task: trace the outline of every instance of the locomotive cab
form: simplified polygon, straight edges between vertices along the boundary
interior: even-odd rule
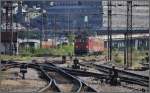
[[[87,39],[86,37],[79,37],[79,36],[75,38],[75,50],[74,48],[75,52],[76,55],[81,55],[89,53],[88,52],[88,46],[87,42],[88,44]]]
[[[76,37],[75,38],[75,47],[74,52],[75,50],[75,55],[82,55],[93,54],[97,54],[103,51],[104,51],[104,41],[96,37],[92,36],[85,36],[87,37],[82,36],[78,36]]]

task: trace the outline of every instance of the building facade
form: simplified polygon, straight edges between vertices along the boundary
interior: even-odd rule
[[[103,12],[102,2],[98,0],[99,1],[92,1],[72,0],[67,0],[69,1],[63,0],[54,0],[49,1],[29,1],[25,1],[21,4],[24,6],[28,6],[28,8],[32,8],[39,9],[38,11],[42,14],[41,15],[35,18],[31,19],[30,23],[30,27],[32,28],[36,28],[41,30],[56,31],[69,31],[81,29],[84,30],[88,29],[91,30],[99,29],[102,27],[103,17],[102,10]]]

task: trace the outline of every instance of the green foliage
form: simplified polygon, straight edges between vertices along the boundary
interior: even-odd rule
[[[12,55],[14,56],[6,55],[1,55],[0,60],[9,60],[22,61],[26,61],[31,59],[31,57],[30,56],[18,55]]]
[[[49,49],[44,48],[40,48],[36,49],[32,48],[24,49],[23,50],[21,54],[23,56],[38,56],[36,57],[45,56],[55,56],[70,55],[70,54],[73,55],[74,53],[74,46],[72,45],[62,45],[62,46],[55,48],[47,48]]]
[[[38,48],[40,49],[35,49],[35,53],[32,55],[35,56],[39,57],[42,56],[51,55],[52,51],[48,50],[50,49]]]
[[[68,35],[69,42],[70,44],[74,42],[75,38],[75,35],[73,34],[69,34],[71,35]]]
[[[117,63],[121,64],[123,61],[122,55],[121,57],[117,52],[114,56],[114,61]]]
[[[31,58],[32,55],[31,48],[22,48],[24,49],[20,49],[22,50],[20,54],[23,58],[25,56],[30,56]]]
[[[22,32],[18,32],[18,38],[22,38],[22,39],[26,38],[33,39],[40,39],[41,35],[41,33],[40,32],[30,31],[20,31]]]

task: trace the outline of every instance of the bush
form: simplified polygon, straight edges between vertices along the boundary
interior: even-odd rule
[[[40,48],[39,49],[35,49],[33,55],[33,56],[37,56],[37,57],[49,55],[49,50],[48,49]]]
[[[14,56],[6,55],[1,55],[0,61],[1,60],[7,60],[20,61],[26,61],[31,59],[31,57],[29,56],[21,56],[23,55],[19,56],[15,55],[17,56],[13,55]]]
[[[73,55],[74,53],[74,46],[72,45],[63,45],[60,47],[55,48],[51,48],[45,49],[47,48],[41,48],[35,49],[31,48],[27,50],[28,49],[24,49],[22,53],[20,54],[23,56],[35,56],[39,57],[44,56],[55,56],[70,55],[70,54]]]
[[[123,61],[121,55],[120,57],[118,53],[117,52],[114,56],[114,61],[117,63],[122,63]]]

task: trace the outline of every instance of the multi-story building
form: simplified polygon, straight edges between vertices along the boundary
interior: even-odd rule
[[[36,10],[38,11],[42,14],[41,15],[37,17],[32,19],[30,25],[34,28],[42,29],[50,31],[70,31],[80,29],[88,29],[92,30],[99,29],[102,27],[103,18],[102,20],[102,2],[98,0],[98,1],[93,0],[95,1],[89,0],[91,1],[73,0],[54,0],[49,1],[40,1],[36,2],[32,1],[26,1],[22,3],[24,7],[26,4],[28,7],[29,8],[36,7],[40,10]]]

